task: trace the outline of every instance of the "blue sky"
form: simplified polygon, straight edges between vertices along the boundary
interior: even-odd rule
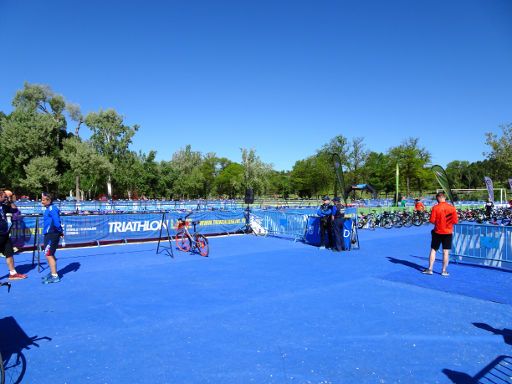
[[[1,59],[0,64],[0,110],[10,112],[13,95],[25,82],[47,84],[70,101],[80,104],[84,113],[113,108],[125,117],[127,124],[139,124],[141,128],[134,138],[132,149],[147,152],[152,149],[158,151],[158,160],[168,160],[176,150],[190,143],[195,151],[212,152],[240,162],[240,147],[254,148],[263,160],[279,170],[290,170],[296,161],[311,155],[333,136],[364,137],[367,149],[382,152],[410,137],[420,137],[420,144],[431,152],[433,163],[444,165],[453,160],[481,161],[485,150],[485,132],[500,132],[499,125],[512,122],[512,0],[423,0],[253,1],[193,0],[171,1],[29,1],[0,0]]]

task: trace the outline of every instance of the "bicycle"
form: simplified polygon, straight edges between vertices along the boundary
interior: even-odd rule
[[[4,367],[3,358],[0,350],[0,384],[5,384],[5,371]],[[0,286],[6,286],[8,290],[9,293],[12,285],[8,282],[2,282],[1,281]]]
[[[186,252],[191,252],[195,249],[202,257],[208,257],[209,253],[209,244],[207,238],[203,235],[196,231],[196,227],[201,221],[192,221],[190,222],[186,219],[193,213],[191,212],[183,218],[182,217],[178,218],[177,227],[177,232],[175,237],[177,246],[179,250]],[[193,231],[191,234],[188,228],[189,228],[190,224],[193,225]]]

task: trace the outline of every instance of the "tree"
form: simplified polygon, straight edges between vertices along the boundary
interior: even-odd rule
[[[512,123],[511,123],[500,126],[502,133],[501,137],[493,133],[486,133],[486,143],[490,148],[490,152],[484,153],[487,157],[488,160],[496,163],[495,169],[496,173],[494,177],[502,182],[512,176]]]
[[[129,152],[129,146],[135,133],[140,129],[138,125],[129,126],[124,124],[123,117],[119,115],[114,109],[109,109],[105,111],[101,110],[97,113],[90,113],[86,116],[85,121],[86,125],[91,129],[92,133],[90,140],[93,146],[98,153],[106,157],[110,163],[114,165],[116,170],[128,156]],[[107,188],[110,196],[112,189],[111,183],[112,181],[112,174],[108,174]]]
[[[97,185],[105,179],[107,175],[112,173],[113,167],[111,163],[103,156],[97,153],[90,143],[91,142],[83,142],[77,137],[71,137],[63,141],[63,148],[61,152],[61,156],[64,162],[69,165],[71,171],[77,180],[81,178],[86,180],[89,187],[91,188],[95,185]],[[76,199],[80,201],[80,190],[76,189]]]
[[[234,198],[243,194],[244,180],[244,167],[237,163],[231,161],[225,168],[221,170],[219,174],[215,179],[214,186],[219,196],[227,196],[230,198]]]
[[[389,150],[390,161],[395,164],[399,164],[401,178],[406,180],[406,194],[410,196],[411,184],[412,181],[416,181],[416,187],[420,189],[421,184],[421,180],[424,175],[422,171],[430,162],[431,156],[429,152],[424,148],[418,146],[419,138],[408,138],[402,142],[402,144]]]
[[[18,91],[13,100],[14,111],[2,119],[2,128],[0,134],[0,151],[3,155],[0,165],[3,174],[8,174],[13,184],[19,183],[25,176],[25,167],[33,158],[47,156],[56,159],[61,148],[62,139],[66,136],[66,122],[62,113],[66,104],[62,97],[53,93],[48,86],[30,84],[26,83],[23,90]],[[64,171],[56,162],[57,171]]]
[[[254,149],[241,148],[242,162],[241,164],[244,170],[244,185],[246,189],[249,188],[254,189],[258,193],[264,193],[268,186],[268,175],[272,168],[270,164],[263,163]]]
[[[203,188],[204,177],[201,171],[202,159],[201,153],[196,151],[192,151],[191,145],[187,145],[184,149],[181,149],[173,154],[171,162],[171,165],[176,175],[172,189],[173,194],[182,198],[187,197],[196,197],[201,196]]]
[[[26,178],[20,181],[20,185],[36,195],[44,190],[46,191],[50,191],[52,186],[58,183],[59,177],[56,171],[57,165],[56,159],[48,156],[42,156],[31,159],[28,165],[24,166]]]
[[[325,153],[320,153],[314,156],[311,156],[306,159],[297,161],[294,165],[290,174],[290,181],[294,191],[301,197],[307,197],[309,198],[315,195],[328,193],[332,192],[335,178],[334,179],[333,168],[330,157]]]

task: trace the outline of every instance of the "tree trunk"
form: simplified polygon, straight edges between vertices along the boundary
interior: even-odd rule
[[[80,194],[80,176],[77,175],[75,179],[75,195],[76,201],[80,201],[81,200],[80,197],[81,197]]]
[[[107,191],[109,200],[112,200],[112,187],[111,176],[109,173],[108,177],[107,186]]]

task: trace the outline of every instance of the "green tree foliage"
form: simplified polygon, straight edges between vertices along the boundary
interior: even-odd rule
[[[231,162],[223,168],[215,179],[214,183],[215,189],[218,195],[230,198],[234,198],[242,196],[244,192],[244,170],[243,166],[235,162]]]
[[[82,186],[86,191],[96,190],[100,183],[104,182],[107,176],[113,172],[113,166],[105,157],[97,153],[90,142],[83,142],[77,137],[71,137],[63,141],[63,148],[60,154],[64,163],[68,165],[71,173],[74,177],[81,180]]]
[[[199,198],[223,196],[232,198],[243,196],[247,187],[253,188],[258,195],[314,197],[334,192],[336,179],[331,157],[334,152],[340,156],[347,184],[370,183],[380,192],[393,193],[395,188],[395,169],[397,162],[400,167],[401,190],[409,194],[437,188],[430,166],[430,153],[419,145],[418,138],[409,138],[384,153],[372,152],[366,149],[363,137],[356,137],[349,140],[343,135],[337,135],[325,143],[319,142],[319,151],[296,161],[291,172],[275,172],[271,165],[264,163],[253,149],[241,148],[241,162],[237,163],[210,153],[203,154],[193,150],[189,145],[173,154],[170,161],[157,162],[157,152],[135,153],[129,149],[139,125],[126,125],[123,117],[112,109],[84,115],[78,105],[68,102],[46,85],[26,83],[15,95],[12,102],[13,110],[9,113],[0,112],[0,185],[15,188],[18,194],[25,192],[38,195],[43,188],[61,194],[75,188],[76,193],[82,188],[90,198],[107,192],[106,184],[115,185],[116,197],[185,198]],[[496,185],[504,184],[512,174],[512,124],[501,126],[501,134],[486,133],[485,138],[489,149],[486,160],[471,163],[457,160],[450,162],[446,168],[454,188],[483,188],[483,175],[492,177]],[[90,140],[82,141],[78,135],[84,125],[91,130]],[[72,126],[73,133],[67,133],[67,126]]]
[[[188,145],[184,148],[174,153],[171,161],[171,165],[176,175],[172,189],[173,197],[178,198],[192,198],[201,197],[202,188],[203,188],[204,177],[201,171],[202,159],[201,153],[197,151],[192,151],[191,145]]]
[[[271,165],[263,163],[254,149],[241,148],[242,164],[241,162],[244,172],[244,182],[245,188],[253,188],[256,194],[260,193],[261,194],[265,193],[269,185],[268,177],[272,168]]]
[[[308,198],[332,192],[334,187],[334,173],[329,156],[325,153],[320,153],[304,160],[300,160],[295,163],[290,175],[292,187],[301,198]]]
[[[500,136],[493,133],[486,133],[486,144],[490,147],[490,151],[486,153],[487,159],[493,163],[493,166],[491,171],[493,178],[505,184],[508,178],[512,177],[512,124],[508,124],[500,126],[502,133]]]
[[[37,157],[50,157],[58,160],[62,140],[65,136],[66,122],[62,114],[65,104],[63,97],[55,94],[47,86],[27,84],[21,90],[17,92],[12,103],[14,110],[2,119],[2,128],[0,134],[0,151],[3,155],[0,165],[1,172],[9,177],[12,185],[20,184],[26,176],[25,166],[33,159]],[[62,171],[57,162],[57,172]]]
[[[408,138],[402,142],[399,146],[394,147],[389,150],[389,154],[391,163],[399,164],[401,179],[405,180],[405,186],[407,195],[410,195],[411,187],[414,187],[416,191],[425,189],[426,185],[424,178],[427,175],[423,171],[428,164],[430,163],[431,157],[430,153],[424,148],[419,146],[419,138]]]
[[[57,173],[57,160],[49,156],[33,157],[24,168],[26,175],[24,179],[20,181],[20,185],[35,195],[37,195],[42,191],[49,191],[59,182],[59,176]]]
[[[126,172],[126,166],[128,161],[133,161],[133,156],[129,150],[129,146],[132,142],[132,138],[139,129],[138,125],[129,126],[124,124],[124,119],[113,108],[105,111],[101,110],[97,113],[89,113],[85,118],[85,124],[91,129],[92,133],[90,140],[97,152],[101,155],[107,158],[109,162],[115,166],[115,169],[124,170],[117,178],[119,180],[126,176],[130,172]],[[108,175],[109,184],[113,175]]]

